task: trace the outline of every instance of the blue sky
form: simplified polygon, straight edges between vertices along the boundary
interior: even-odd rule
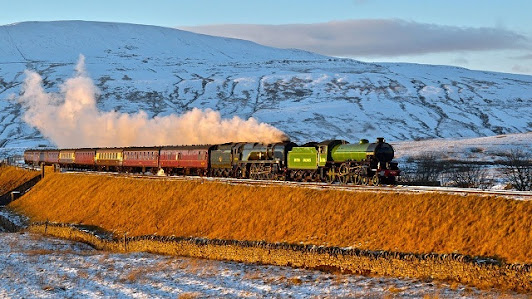
[[[181,28],[203,33],[248,39],[271,46],[301,48],[328,55],[347,57],[368,61],[389,61],[455,65],[475,69],[517,73],[532,74],[532,1],[526,0],[449,0],[443,1],[415,0],[338,0],[334,1],[292,0],[277,1],[227,0],[222,1],[208,0],[173,1],[169,0],[140,1],[134,0],[80,1],[0,0],[0,25],[28,21],[74,20],[121,22]]]

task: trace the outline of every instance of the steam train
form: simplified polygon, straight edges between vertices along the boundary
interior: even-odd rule
[[[105,148],[53,149],[31,149],[24,152],[25,163],[29,165],[51,165],[65,169],[80,169],[134,173],[139,172],[163,173],[167,175],[193,175],[219,177],[246,178],[258,180],[323,181],[331,183],[338,182],[342,184],[393,184],[401,173],[394,161],[394,148],[382,138],[377,138],[376,142],[370,143],[366,138],[355,144],[351,144],[344,140],[329,140],[318,143],[312,142],[299,146],[292,142],[283,142],[270,144],[254,143],[231,143],[211,145]]]

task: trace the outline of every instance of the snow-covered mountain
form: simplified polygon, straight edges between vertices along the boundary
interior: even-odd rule
[[[223,117],[253,117],[283,130],[296,142],[337,138],[353,141],[380,136],[392,141],[434,138],[478,137],[532,131],[532,76],[476,71],[456,67],[391,63],[376,64],[323,56],[303,51],[266,47],[248,41],[202,35],[175,29],[140,25],[76,21],[29,22],[0,26],[0,148],[48,144],[38,131],[25,124],[21,117],[25,110],[12,99],[20,93],[25,69],[34,70],[41,74],[46,92],[58,92],[61,83],[71,76],[80,54],[85,56],[87,70],[101,92],[97,102],[99,110],[132,113],[143,109],[151,116],[180,114],[195,107],[220,111]]]

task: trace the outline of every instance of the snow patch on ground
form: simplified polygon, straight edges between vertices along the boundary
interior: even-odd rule
[[[156,255],[145,253],[117,254],[98,251],[87,245],[28,233],[0,233],[0,297],[5,298],[171,298],[181,295],[187,295],[193,297],[225,297],[229,298],[244,297],[253,298],[276,297],[306,298],[311,297],[362,297],[366,298],[387,296],[408,297],[436,296],[444,298],[471,298],[481,296],[492,297],[502,295],[494,291],[483,291],[458,285],[454,286],[437,282],[426,282],[410,279],[368,277],[353,275],[331,274],[315,271],[285,267],[269,266]]]
[[[491,162],[503,159],[501,154],[508,153],[515,148],[524,152],[532,152],[532,132],[527,133],[509,134],[486,137],[474,138],[450,139],[434,139],[415,141],[408,141],[390,142],[394,147],[396,154],[396,158],[413,157],[426,153],[433,153],[442,158],[464,160],[480,161]]]

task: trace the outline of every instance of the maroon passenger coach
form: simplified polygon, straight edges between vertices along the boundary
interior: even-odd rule
[[[191,174],[206,175],[209,164],[209,153],[210,145],[200,145],[196,146],[183,146],[163,147],[160,151],[159,165],[166,173],[185,174]]]
[[[130,172],[134,172],[139,170],[143,172],[150,170],[152,173],[157,171],[159,162],[159,148],[149,147],[140,147],[138,148],[125,148],[123,152],[123,166],[125,171]]]

